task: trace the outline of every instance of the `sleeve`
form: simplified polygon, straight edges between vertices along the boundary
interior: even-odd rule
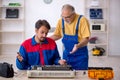
[[[57,46],[56,46],[54,54],[54,64],[59,65],[58,61],[60,60],[60,56],[58,51]]]
[[[56,48],[54,57],[54,59],[55,57],[54,64],[58,65],[59,64],[58,61],[60,60],[60,56],[58,51],[57,48],[56,46]]]
[[[89,37],[91,33],[90,32],[90,28],[88,20],[83,16],[81,19],[80,23],[80,27],[79,32],[81,33],[78,35],[82,37],[81,38]]]
[[[62,19],[59,19],[57,23],[56,28],[54,32],[54,36],[55,35],[62,37]]]
[[[22,70],[26,70],[30,67],[27,62],[27,59],[26,52],[25,48],[21,45],[19,51],[20,55],[23,57],[23,61],[21,62],[20,62],[17,57],[16,60],[16,65],[18,69]]]

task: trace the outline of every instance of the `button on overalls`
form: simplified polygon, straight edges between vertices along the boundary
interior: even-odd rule
[[[70,50],[71,52],[74,46],[74,44],[78,44],[79,43],[78,38],[78,30],[80,19],[82,16],[82,14],[78,19],[78,21],[76,27],[76,34],[74,35],[67,35],[65,34],[64,25],[64,21],[62,18],[62,25],[63,37],[62,42],[64,46],[63,56],[63,60],[64,58],[66,60],[68,65],[71,65],[74,70],[87,70],[88,68],[88,51],[87,46],[82,47],[78,49],[75,53],[70,54]]]

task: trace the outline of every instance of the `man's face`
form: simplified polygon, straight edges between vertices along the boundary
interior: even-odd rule
[[[62,10],[62,12],[61,16],[65,21],[66,22],[69,24],[73,21],[74,17],[74,15],[75,13],[70,12],[72,11],[66,10]]]
[[[40,28],[35,30],[36,34],[36,35],[37,40],[39,40],[39,42],[43,42],[45,39],[49,31],[50,30],[45,27],[46,26],[41,26]]]

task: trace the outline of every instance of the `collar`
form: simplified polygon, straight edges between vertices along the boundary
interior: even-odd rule
[[[33,45],[40,44],[35,41],[35,34],[32,38],[32,45]],[[48,44],[48,42],[47,38],[41,43],[44,44]]]

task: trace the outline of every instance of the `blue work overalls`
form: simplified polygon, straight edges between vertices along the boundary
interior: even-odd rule
[[[71,52],[72,50],[74,46],[74,45],[79,43],[78,38],[78,30],[80,19],[82,16],[82,14],[78,19],[78,21],[76,27],[76,34],[74,35],[66,35],[65,32],[64,24],[64,20],[62,18],[62,25],[63,37],[62,42],[64,46],[63,56],[63,60],[64,58],[66,60],[68,65],[71,65],[74,70],[87,70],[88,68],[88,51],[87,46],[82,47],[78,49],[75,53],[70,54],[70,50]]]

